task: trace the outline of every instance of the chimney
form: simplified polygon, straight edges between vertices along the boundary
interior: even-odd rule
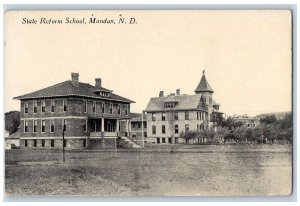
[[[180,89],[176,89],[176,95],[178,95],[179,97],[180,93]]]
[[[77,87],[79,86],[79,74],[77,73],[72,72],[71,75],[72,80],[72,84]]]
[[[164,97],[164,91],[160,91],[159,93],[159,97]]]
[[[95,81],[95,86],[97,87],[101,87],[101,78],[96,78]]]

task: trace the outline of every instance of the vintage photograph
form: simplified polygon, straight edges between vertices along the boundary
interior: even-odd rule
[[[290,10],[59,10],[49,10],[15,11],[11,10],[4,13],[4,103],[5,121],[4,188],[6,196],[243,196],[287,196],[293,193],[292,162],[293,137],[292,84],[292,15]]]

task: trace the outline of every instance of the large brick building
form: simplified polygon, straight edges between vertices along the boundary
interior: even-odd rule
[[[180,137],[180,133],[195,130],[202,130],[216,126],[214,120],[216,116],[222,114],[219,110],[219,104],[214,101],[212,97],[213,91],[209,84],[203,71],[202,77],[195,91],[195,95],[181,95],[179,89],[174,93],[164,97],[164,91],[160,91],[159,97],[155,97],[151,98],[145,110],[147,113],[146,120],[147,118],[147,142],[162,144],[169,143],[180,143],[184,141]]]
[[[133,101],[115,94],[110,90],[102,87],[101,78],[95,78],[95,86],[88,84],[79,82],[79,73],[71,73],[72,79],[34,92],[13,98],[21,101],[20,130],[20,148],[62,148],[62,146],[71,149],[77,149],[90,148],[99,145],[103,145],[107,142],[114,141],[118,134],[118,132],[122,132],[128,135],[130,131],[130,105]],[[65,130],[64,134],[65,140],[62,137],[63,130]]]

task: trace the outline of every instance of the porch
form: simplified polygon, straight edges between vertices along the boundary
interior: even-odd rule
[[[90,133],[90,138],[103,138],[101,137],[108,138],[116,138],[119,136],[128,136],[131,131],[131,124],[129,119],[121,119],[101,118],[92,118],[88,120],[88,124]],[[125,126],[121,127],[121,123],[125,124]]]

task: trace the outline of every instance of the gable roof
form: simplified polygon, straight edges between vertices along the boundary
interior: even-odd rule
[[[115,94],[110,90],[106,89],[107,88],[93,86],[89,84],[78,82],[78,86],[73,86],[72,81],[68,80],[68,81],[63,82],[43,89],[30,93],[16,97],[13,98],[16,99],[20,100],[27,99],[36,99],[40,98],[59,97],[73,96],[82,97],[86,97],[98,99],[103,99],[112,100],[129,103],[134,103],[134,101],[128,99]],[[101,96],[94,92],[99,92],[97,91],[102,91],[110,93],[108,97]]]
[[[206,91],[214,93],[212,92],[214,92],[208,82],[205,76],[205,74],[203,70],[203,74],[199,84],[198,85],[195,91],[196,93],[199,92],[206,92]]]
[[[173,102],[176,102],[174,107],[171,109],[178,110],[193,110],[200,109],[199,106],[201,95],[199,94],[195,94],[197,95],[180,95],[176,96],[156,97],[151,98],[145,110],[146,112],[155,111],[164,111],[169,109],[165,108],[165,103],[166,103],[170,102],[170,98]]]

